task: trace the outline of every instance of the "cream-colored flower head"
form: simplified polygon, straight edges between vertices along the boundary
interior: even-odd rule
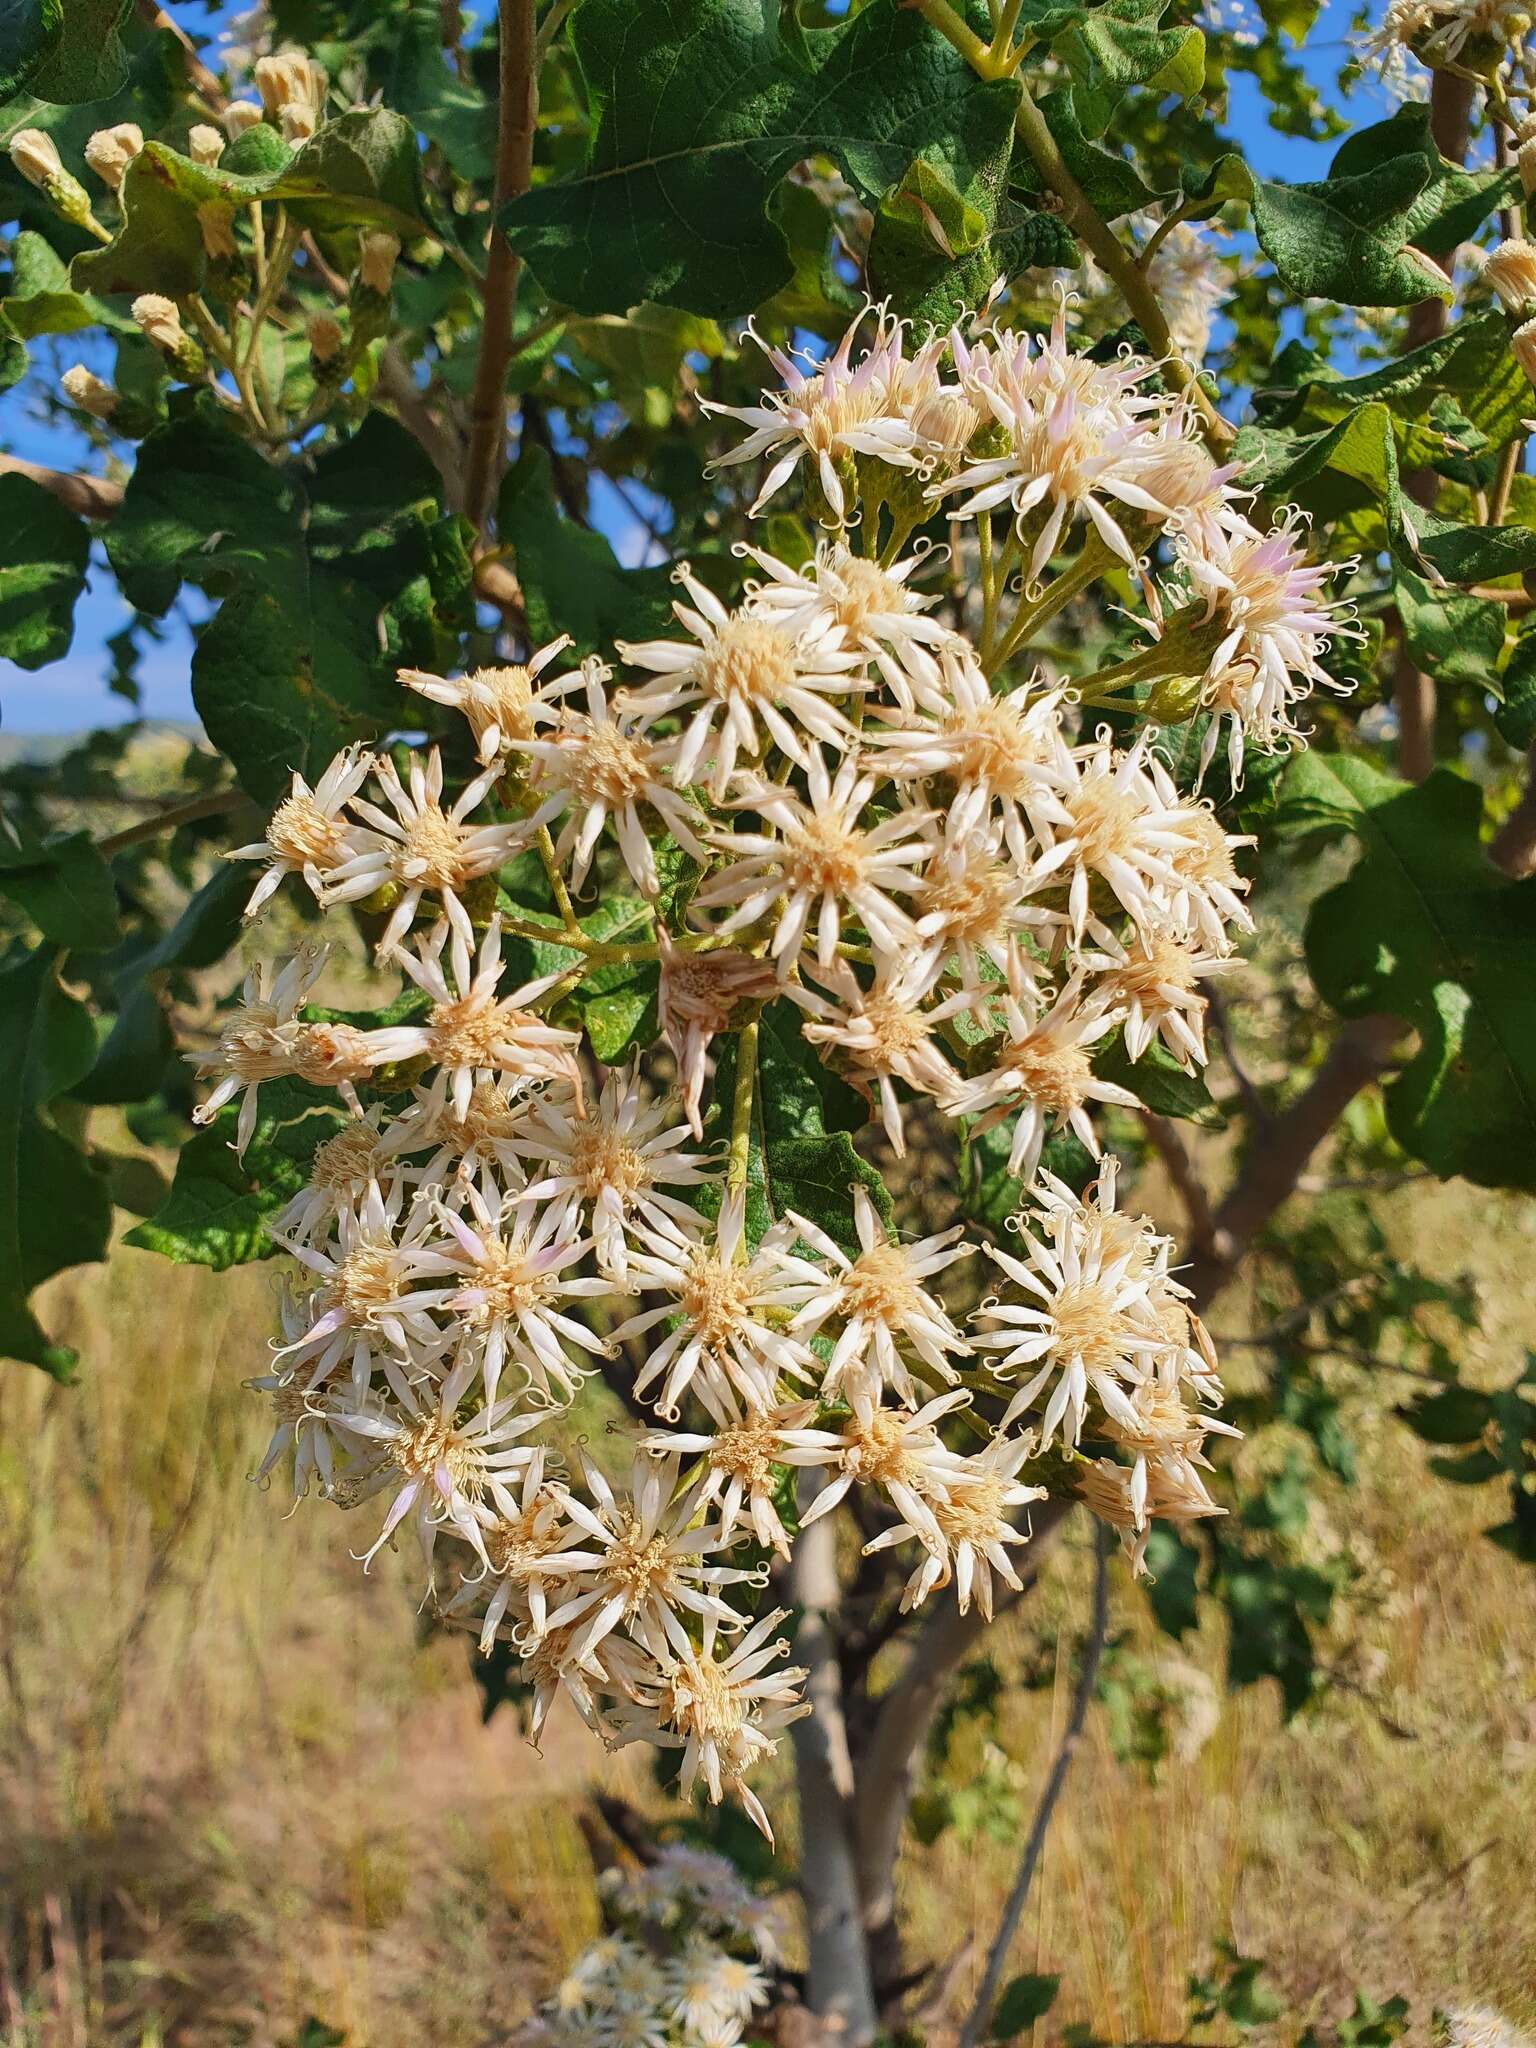
[[[118,394],[112,385],[102,379],[83,364],[76,364],[63,373],[60,380],[61,389],[73,405],[101,420],[110,419],[118,404]]]
[[[111,190],[118,191],[128,166],[144,147],[144,137],[141,129],[134,123],[126,122],[93,132],[84,146],[85,161]]]
[[[132,318],[146,337],[157,347],[169,353],[181,348],[186,338],[178,307],[172,299],[158,293],[145,293],[134,299],[131,308]]]
[[[359,241],[358,280],[364,288],[382,294],[389,292],[401,246],[399,238],[387,231],[374,229],[363,232]]]
[[[15,167],[31,184],[41,188],[65,173],[58,150],[51,137],[42,130],[30,128],[17,131],[8,144],[8,152]]]
[[[309,315],[305,329],[311,355],[316,364],[324,366],[334,361],[340,353],[344,337],[343,328],[335,316],[325,311],[317,311]]]
[[[212,167],[217,164],[226,146],[226,138],[214,127],[208,124],[196,124],[190,129],[187,140],[187,153],[192,161],[204,167]]]
[[[227,133],[232,141],[261,123],[263,116],[262,107],[255,102],[234,99],[223,111],[221,118]]]
[[[253,72],[266,114],[278,124],[286,140],[297,143],[314,134],[322,112],[328,80],[326,71],[301,51],[289,50],[258,59]]]
[[[1536,317],[1522,324],[1511,337],[1510,344],[1512,354],[1529,381],[1536,387]]]
[[[1536,245],[1521,238],[1510,237],[1504,240],[1488,257],[1483,267],[1483,276],[1508,314],[1523,320],[1536,312]]]

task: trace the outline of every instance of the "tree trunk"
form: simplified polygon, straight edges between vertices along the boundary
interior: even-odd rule
[[[807,1924],[808,1960],[806,2003],[811,2013],[837,2030],[837,2039],[849,2048],[869,2048],[877,2026],[855,1860],[853,1825],[853,1773],[849,1754],[836,1635],[839,1595],[834,1518],[828,1514],[798,1533],[789,1578],[790,1593],[803,1615],[796,1639],[797,1654],[808,1670],[806,1693],[812,1711],[793,1725],[801,1835],[800,1883]]]

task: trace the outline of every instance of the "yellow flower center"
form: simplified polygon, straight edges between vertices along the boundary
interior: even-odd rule
[[[352,1248],[323,1290],[327,1306],[341,1309],[348,1323],[355,1326],[368,1325],[378,1310],[388,1307],[395,1299],[397,1288],[396,1248],[391,1239],[365,1238]]]
[[[527,668],[520,664],[476,670],[466,677],[463,709],[477,742],[494,723],[503,739],[529,739],[533,733],[531,710],[534,685]]]
[[[463,828],[453,822],[437,804],[428,802],[407,827],[405,839],[396,856],[397,878],[438,890],[458,887],[466,878]]]
[[[1022,1093],[1045,1109],[1066,1116],[1083,1103],[1093,1073],[1088,1053],[1080,1044],[1061,1041],[1045,1033],[1034,1033],[1009,1049],[1001,1063],[1013,1074]]]
[[[734,617],[718,630],[696,666],[695,679],[705,695],[724,701],[737,700],[778,703],[795,682],[797,673],[793,640],[787,633],[765,621],[748,617]]]
[[[1129,1330],[1127,1319],[1108,1294],[1092,1281],[1067,1285],[1051,1305],[1050,1313],[1055,1333],[1055,1349],[1066,1357],[1080,1357],[1089,1370],[1107,1370],[1124,1360],[1124,1342]]]
[[[486,1234],[484,1238],[486,1257],[477,1260],[468,1284],[480,1298],[463,1309],[464,1320],[472,1327],[480,1328],[501,1319],[516,1317],[550,1297],[554,1275],[538,1269],[530,1262],[522,1239],[506,1240],[498,1234]]]
[[[625,1596],[626,1614],[632,1617],[650,1597],[665,1598],[674,1578],[674,1566],[667,1540],[659,1535],[647,1534],[637,1518],[631,1516],[626,1519],[604,1559],[603,1574]]]
[[[583,717],[571,719],[564,732],[570,743],[555,762],[563,781],[581,805],[601,804],[609,810],[622,809],[642,793],[651,776],[647,748],[609,725]]]
[[[377,1132],[364,1120],[355,1118],[317,1148],[311,1166],[310,1179],[315,1186],[331,1190],[346,1190],[374,1176],[381,1163]]]
[[[910,1275],[906,1254],[899,1245],[887,1242],[862,1253],[841,1281],[841,1306],[845,1317],[861,1317],[890,1326],[898,1325],[923,1308],[922,1291]]]
[[[1085,775],[1076,792],[1068,800],[1073,829],[1080,839],[1083,863],[1101,868],[1108,859],[1127,857],[1134,851],[1144,813],[1142,804],[1134,791],[1117,788],[1109,771],[1094,768]]]
[[[651,1176],[643,1155],[609,1124],[596,1117],[579,1127],[571,1149],[571,1172],[588,1198],[595,1198],[604,1187],[610,1187],[627,1198],[650,1184]]]
[[[295,794],[284,800],[274,812],[267,829],[266,839],[275,857],[296,867],[333,865],[345,855],[345,833],[342,824],[327,813],[307,794]]]
[[[707,1250],[696,1250],[690,1257],[679,1296],[680,1309],[705,1349],[719,1353],[748,1318],[753,1292],[748,1266],[724,1263]]]

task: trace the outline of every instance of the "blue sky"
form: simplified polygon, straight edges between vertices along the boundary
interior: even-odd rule
[[[68,733],[119,722],[136,715],[131,705],[106,687],[112,661],[105,644],[130,617],[97,547],[87,589],[76,608],[74,640],[65,658],[32,674],[0,660],[0,731],[18,735]],[[1278,135],[1266,123],[1264,102],[1252,80],[1238,73],[1232,77],[1228,129],[1242,143],[1256,170],[1292,180],[1318,176],[1324,172],[1335,145],[1306,143]],[[139,716],[184,720],[194,717],[188,680],[192,621],[207,609],[195,592],[186,592],[165,623],[163,643],[147,648],[138,670],[142,699]],[[60,468],[79,464],[87,450],[83,439],[66,426],[46,425],[35,415],[36,399],[28,381],[0,397],[0,448]],[[1307,47],[1308,66],[1321,84],[1338,68],[1352,10],[1347,0],[1327,0]],[[610,493],[609,501],[596,507],[597,515],[623,560],[638,561],[646,544],[644,532]],[[1390,108],[1379,90],[1364,85],[1350,111],[1356,123],[1382,117]],[[60,366],[92,354],[81,337],[63,337],[58,343]],[[201,30],[209,26],[209,11],[201,5],[171,8]],[[483,16],[487,0],[480,0],[469,11]],[[33,355],[41,356],[48,344],[36,344]]]

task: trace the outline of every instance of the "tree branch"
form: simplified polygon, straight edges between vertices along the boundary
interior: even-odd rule
[[[1108,1621],[1108,1561],[1109,1532],[1103,1524],[1095,1523],[1095,1571],[1092,1627],[1084,1650],[1067,1724],[1037,1807],[1013,1887],[1004,1906],[972,2007],[959,2034],[959,2048],[973,2048],[991,2019],[1002,1971],[1019,1924],[1053,1813],[1061,1795],[1080,1740],[1106,1640]]]
[[[963,1615],[951,1591],[921,1630],[899,1677],[879,1699],[872,1733],[858,1760],[855,1830],[862,1914],[873,1952],[894,1951],[896,1860],[911,1796],[917,1760],[956,1669],[990,1626],[975,1606]],[[1016,1601],[1033,1588],[1074,1501],[1053,1496],[1032,1510],[1032,1540],[1023,1555],[1027,1565]]]
[[[1309,1085],[1289,1107],[1271,1120],[1231,1189],[1215,1211],[1210,1247],[1195,1254],[1184,1277],[1201,1312],[1228,1282],[1249,1245],[1292,1191],[1316,1148],[1329,1133],[1346,1107],[1385,1067],[1401,1035],[1402,1026],[1392,1017],[1373,1015],[1346,1021]]]
[[[93,520],[109,518],[119,510],[123,500],[124,486],[106,479],[85,474],[59,471],[7,454],[0,454],[0,474],[17,474],[27,478],[47,491],[78,516]]]
[[[1527,754],[1527,779],[1526,786],[1516,806],[1494,834],[1488,849],[1491,861],[1513,880],[1522,880],[1536,873],[1536,745]]]
[[[1171,1120],[1144,1108],[1138,1114],[1184,1211],[1189,1245],[1197,1252],[1211,1252],[1217,1244],[1216,1225],[1207,1194],[1182,1136]]]
[[[510,356],[521,261],[500,226],[503,205],[529,189],[536,113],[535,0],[499,0],[499,132],[495,170],[493,219],[485,286],[482,331],[471,408],[470,439],[464,498],[465,512],[478,529],[484,527],[503,452],[506,432],[505,388]]]
[[[828,1514],[799,1531],[788,1575],[789,1595],[803,1614],[795,1638],[796,1657],[807,1667],[806,1697],[812,1711],[793,1724],[801,1839],[801,1889],[806,1913],[808,1948],[807,2005],[822,2021],[836,2026],[845,2048],[866,2048],[876,2034],[876,2018],[860,1906],[851,1821],[853,1775],[844,1716],[834,1617],[839,1603],[835,1518]]]
[[[201,796],[161,810],[96,842],[95,850],[105,858],[127,848],[159,837],[184,825],[227,813],[249,803],[250,799],[239,788],[229,788]]]

